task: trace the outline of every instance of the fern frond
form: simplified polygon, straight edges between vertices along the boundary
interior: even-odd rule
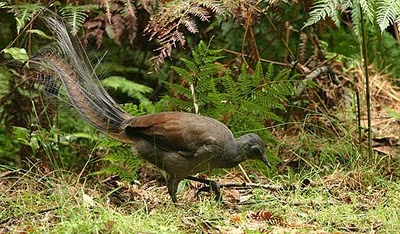
[[[194,34],[198,32],[198,29],[196,24],[194,20],[194,19],[189,16],[185,15],[187,16],[182,17],[181,21],[182,23],[188,31]]]
[[[272,80],[274,73],[274,67],[272,63],[270,63],[268,67],[268,70],[265,75],[265,78],[267,82]]]
[[[36,3],[26,3],[24,4],[9,6],[9,7],[14,14],[15,18],[17,22],[17,33],[19,33],[21,29],[25,27],[26,22],[30,21],[34,15],[45,8],[41,5]]]
[[[300,63],[305,63],[307,55],[308,50],[307,49],[308,37],[306,33],[302,32],[300,34],[300,38],[298,52],[298,59]]]
[[[359,6],[356,4],[360,4],[362,10],[365,16],[365,18],[371,22],[373,22],[375,18],[375,1],[373,0],[355,0],[353,5],[354,5],[353,9]]]
[[[338,1],[336,0],[318,0],[314,5],[310,13],[310,17],[307,21],[303,27],[304,28],[314,24],[321,20],[325,19],[329,17],[334,21],[337,26],[339,26],[340,22],[337,9],[338,7]]]
[[[80,6],[68,5],[61,8],[60,7],[60,12],[63,17],[71,26],[71,34],[76,36],[88,16],[86,12],[90,9],[96,6],[92,5],[84,5]]]
[[[130,81],[123,77],[116,76],[112,76],[102,80],[102,84],[106,87],[120,90],[124,93],[128,95],[130,97],[137,99],[141,102],[149,102],[149,101],[145,94],[151,93],[153,91],[150,87]]]
[[[240,95],[240,87],[239,85],[238,87],[232,78],[233,77],[226,76],[222,77],[221,82],[224,88],[225,92],[229,94],[229,99],[241,98]]]
[[[361,16],[362,12],[358,4],[360,0],[354,0],[354,4],[355,2],[353,9],[351,11],[351,16],[353,25],[353,29],[356,35],[361,35],[361,28],[360,30],[361,22]]]
[[[194,34],[198,32],[198,27],[196,21],[197,19],[203,22],[208,22],[211,16],[211,13],[222,14],[225,12],[223,5],[220,1],[214,1],[210,0],[206,1],[200,1],[196,0],[188,1],[183,1],[173,0],[164,5],[158,13],[152,16],[152,18],[145,29],[145,33],[149,35],[151,40],[155,39],[161,45],[156,51],[158,51],[158,55],[150,59],[154,64],[154,68],[156,69],[163,64],[166,58],[171,56],[172,49],[178,46],[184,47],[186,40],[184,34],[184,29]]]
[[[134,5],[131,1],[132,0],[126,0],[125,3],[125,7],[123,11],[122,12],[122,16],[125,18],[126,22],[126,28],[128,32],[129,43],[130,41],[131,45],[136,37],[136,36],[138,28],[138,24],[136,14],[136,9]]]
[[[354,0],[339,0],[339,4],[341,5],[341,11],[343,11],[347,9],[352,8],[352,7],[354,4]],[[367,0],[362,0],[365,1],[369,1]]]
[[[185,65],[188,70],[189,68],[189,71],[193,73],[194,72],[198,72],[199,69],[198,68],[197,64],[194,62],[187,59],[182,58],[181,60]]]
[[[274,113],[275,110],[285,110],[285,104],[288,100],[287,96],[292,95],[294,91],[294,86],[289,78],[290,72],[287,70],[282,70],[275,76],[273,65],[269,65],[268,70],[264,76],[263,66],[260,62],[256,64],[255,72],[249,71],[245,65],[242,65],[239,75],[232,76],[229,68],[226,68],[217,62],[220,57],[221,50],[211,50],[209,45],[201,41],[192,53],[193,60],[181,59],[185,67],[173,67],[174,71],[178,73],[184,85],[171,84],[170,87],[173,92],[172,97],[167,97],[167,101],[175,108],[193,112],[194,108],[192,101],[192,92],[188,89],[189,84],[194,85],[197,104],[201,113],[218,119],[225,123],[234,131],[244,131],[254,129],[261,129],[265,128],[264,123],[265,119],[277,121],[282,121],[281,117]],[[267,132],[266,135],[271,136]]]
[[[377,22],[382,32],[383,31],[390,25],[395,21],[399,21],[400,17],[400,2],[396,0],[379,0],[376,2],[377,8]]]
[[[111,21],[112,17],[111,8],[109,0],[100,0],[100,5],[104,6],[106,10],[106,14],[108,21],[109,24],[111,24],[112,20]]]
[[[182,110],[186,112],[192,113],[194,112],[194,108],[192,103],[188,101],[183,100],[175,98],[169,98],[167,97],[166,99],[170,105],[175,107],[180,110]]]
[[[191,79],[191,73],[187,70],[184,68],[172,66],[172,69],[177,73],[178,73],[179,76],[184,79],[187,80]]]
[[[143,163],[139,158],[134,156],[130,151],[126,150],[119,150],[122,148],[127,148],[125,147],[121,147],[111,146],[111,153],[107,154],[106,156],[101,158],[100,160],[108,163],[109,164],[101,169],[101,170],[94,173],[95,174],[115,175],[116,173],[120,178],[125,180],[132,181],[137,178],[137,174],[135,173],[140,167]]]
[[[191,91],[187,88],[177,84],[173,84],[173,82],[170,86],[171,90],[176,93],[174,96],[179,96],[183,99],[191,99],[191,95],[192,95]]]
[[[197,1],[197,4],[201,6],[206,8],[211,9],[211,11],[219,15],[223,15],[227,13],[227,8],[226,6],[227,2],[229,2],[231,1],[224,2],[224,1],[207,0],[205,1]],[[232,1],[232,2],[236,2],[237,1]]]
[[[221,66],[220,64],[215,63],[207,63],[199,67],[199,72],[196,77],[198,77],[195,79],[199,80],[206,79],[211,77],[218,72]]]
[[[262,81],[264,77],[263,70],[261,62],[257,62],[256,67],[254,78],[253,80],[258,83],[261,84]]]
[[[205,21],[208,22],[211,16],[209,10],[206,9],[206,8],[199,6],[196,6],[189,8],[187,12],[189,14],[195,16],[201,20],[201,21]]]

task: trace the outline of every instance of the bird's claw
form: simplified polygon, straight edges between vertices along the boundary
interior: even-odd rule
[[[217,183],[213,181],[210,186],[204,186],[197,190],[195,197],[199,197],[197,196],[202,192],[210,192],[208,193],[214,192],[215,194],[215,200],[218,201],[222,201],[222,197],[220,191],[220,187]]]

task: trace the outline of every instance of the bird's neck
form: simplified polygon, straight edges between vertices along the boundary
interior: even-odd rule
[[[229,144],[225,146],[225,151],[224,160],[229,167],[234,167],[238,165],[240,163],[246,160],[246,157],[243,150],[243,146],[242,142],[241,142],[236,139],[236,140],[231,143],[233,144]]]

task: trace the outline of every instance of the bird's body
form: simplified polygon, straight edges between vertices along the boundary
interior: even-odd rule
[[[236,139],[228,128],[220,122],[211,118],[193,114],[181,112],[163,112],[129,119],[123,128],[126,134],[132,141],[134,150],[136,154],[160,168],[166,171],[170,176],[168,183],[168,187],[171,197],[175,200],[174,196],[179,182],[188,176],[200,172],[212,170],[214,168],[230,168],[236,166],[241,162],[247,159],[242,150],[243,145]],[[261,138],[254,134],[251,135],[257,143],[262,144]]]
[[[248,159],[258,159],[268,163],[265,157],[265,150],[261,138],[255,134],[247,134],[238,138],[234,137],[231,131],[222,123],[212,118],[184,112],[164,112],[142,116],[132,116],[119,107],[103,88],[86,60],[86,56],[77,47],[77,43],[71,40],[65,25],[54,19],[49,18],[47,22],[55,31],[57,39],[58,53],[46,53],[41,57],[35,59],[61,79],[76,110],[92,125],[114,139],[131,144],[136,155],[164,170],[170,175],[168,182],[168,191],[173,201],[177,203],[176,194],[177,186],[181,180],[191,175],[216,168],[231,168]]]

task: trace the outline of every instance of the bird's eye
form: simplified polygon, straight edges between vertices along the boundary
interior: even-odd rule
[[[256,155],[258,155],[262,154],[261,149],[259,147],[255,146],[254,146],[252,147],[251,148],[251,152]]]

